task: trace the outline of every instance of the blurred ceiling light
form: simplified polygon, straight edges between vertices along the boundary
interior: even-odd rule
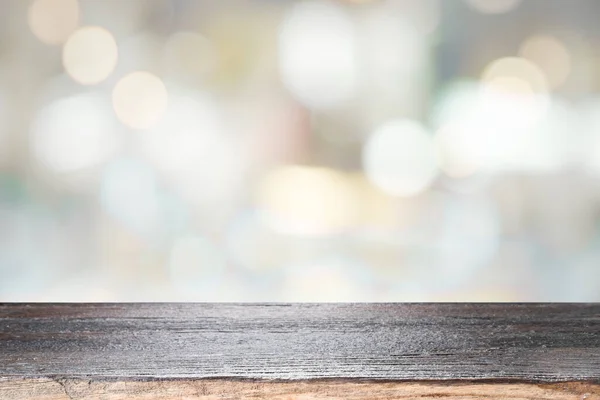
[[[564,84],[571,72],[571,56],[565,45],[554,36],[532,36],[522,43],[519,52],[521,56],[531,61],[537,65],[545,72],[549,84],[552,88],[556,88]]]
[[[125,125],[135,129],[147,129],[157,124],[163,116],[167,108],[168,100],[168,95],[166,87],[160,78],[148,72],[142,71],[137,71],[129,74],[122,78],[116,85],[113,90],[112,95],[113,106],[117,116],[121,122]]]
[[[336,106],[346,100],[353,94],[356,84],[357,72],[354,30],[352,22],[342,7],[329,2],[309,1],[295,4],[288,13],[281,28],[279,36],[279,66],[283,83],[300,102],[309,108],[324,109]]]
[[[477,11],[484,14],[501,14],[509,12],[517,8],[520,4],[522,0],[465,0],[467,4]]]
[[[432,182],[437,174],[437,163],[431,137],[424,127],[417,121],[405,119],[391,121],[379,127],[372,133],[363,149],[362,155],[363,167],[369,180],[387,193],[398,196],[412,196],[424,191]]]
[[[112,156],[118,148],[119,143],[109,106],[100,96],[92,95],[79,95],[77,96],[58,100],[44,108],[37,117],[33,125],[32,136],[32,144],[34,154],[42,166],[56,172],[62,173],[73,172],[98,165]]]
[[[99,27],[82,27],[70,35],[63,48],[62,61],[66,72],[77,82],[84,85],[95,85],[105,80],[113,71],[117,65],[118,53],[117,45],[113,36],[110,32],[103,28]]]
[[[285,166],[274,170],[265,177],[259,188],[258,199],[259,207],[263,210],[268,222],[275,228],[282,231],[297,234],[316,235],[334,233],[350,227],[356,222],[357,214],[357,202],[355,190],[350,181],[345,175],[337,171],[325,168],[298,166]]]
[[[150,234],[158,222],[159,202],[157,181],[151,168],[145,164],[131,159],[116,160],[105,168],[100,190],[100,203],[106,212],[118,220],[131,230],[141,234]]]
[[[79,23],[80,15],[80,10],[78,0],[36,0],[30,6],[28,12],[28,21],[30,29],[37,38],[44,43],[52,45],[58,45],[64,43],[72,32],[76,29]]]
[[[186,294],[199,294],[209,286],[218,284],[226,267],[226,258],[224,252],[220,250],[217,246],[205,237],[197,235],[188,235],[177,239],[174,244],[170,253],[168,264],[169,274],[171,282],[174,287],[178,292],[182,291]]]
[[[206,37],[194,32],[177,32],[169,37],[164,50],[164,60],[173,75],[181,75],[197,77],[212,71],[216,67],[217,61],[216,50],[213,45]]]

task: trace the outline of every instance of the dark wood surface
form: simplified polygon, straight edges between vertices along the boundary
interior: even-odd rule
[[[286,380],[332,378],[376,380],[513,380],[533,382],[577,381],[600,382],[600,304],[296,304],[292,305],[238,304],[0,304],[0,377],[11,378],[63,377],[132,378],[262,378]]]

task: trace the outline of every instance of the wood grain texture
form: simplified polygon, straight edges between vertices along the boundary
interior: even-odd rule
[[[406,381],[433,380],[487,380],[539,382],[580,381],[600,383],[600,305],[594,304],[286,304],[279,305],[235,304],[0,304],[0,378],[62,378],[203,379],[212,378],[308,380],[325,378]]]
[[[195,400],[247,399],[298,400],[328,399],[333,400],[494,400],[600,400],[600,391],[598,386],[581,383],[537,384],[434,382],[377,382],[321,381],[254,382],[244,381],[206,380],[117,381],[107,381],[68,379],[55,380],[43,378],[39,379],[15,380],[0,379],[0,398],[14,400]]]

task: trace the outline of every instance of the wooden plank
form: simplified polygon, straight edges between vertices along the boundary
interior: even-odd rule
[[[47,399],[78,398],[136,399],[199,398],[272,398],[427,398],[470,399],[479,398],[600,399],[600,304],[371,304],[0,304],[0,399],[43,398]]]

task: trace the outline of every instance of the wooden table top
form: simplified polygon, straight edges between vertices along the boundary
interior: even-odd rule
[[[0,378],[83,377],[150,379],[222,378],[296,380],[328,378],[396,381],[435,380],[489,380],[543,382],[577,381],[600,382],[600,304],[227,304],[0,304]]]

